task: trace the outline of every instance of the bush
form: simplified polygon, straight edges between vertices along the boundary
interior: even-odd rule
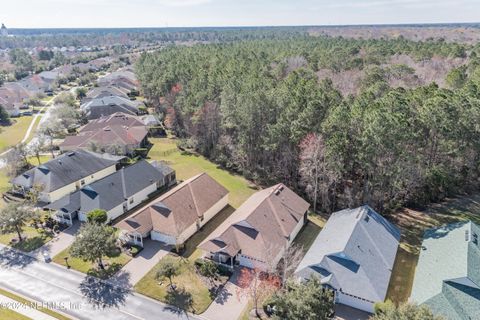
[[[90,211],[87,215],[87,221],[91,223],[102,224],[106,223],[108,219],[108,215],[106,211],[104,210],[98,209],[97,209]]]
[[[143,249],[144,248],[136,245],[131,245],[129,249],[129,253],[132,257],[136,257]]]

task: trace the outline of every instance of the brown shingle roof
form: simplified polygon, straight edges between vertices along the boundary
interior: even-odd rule
[[[80,129],[80,132],[96,131],[96,130],[104,128],[110,126],[123,126],[128,128],[135,127],[143,127],[145,126],[142,120],[138,117],[120,112],[99,118],[98,119],[89,121],[89,123]]]
[[[133,215],[117,224],[118,228],[129,231],[136,231],[143,234],[153,230],[165,234],[173,236],[178,236],[201,217],[205,214],[205,212],[228,194],[228,191],[206,173],[202,173],[185,181],[159,198],[153,201]]]
[[[308,209],[308,203],[282,183],[256,193],[245,202],[198,247],[211,253],[222,252],[232,256],[236,255],[240,251],[244,255],[269,263],[273,261],[287,244],[290,236]]]
[[[125,146],[138,145],[148,134],[148,129],[138,117],[120,112],[118,112],[111,115],[102,117],[98,119],[90,121],[88,124],[81,128],[76,136],[67,136],[61,146],[62,150],[72,150],[78,148],[89,148],[92,143],[97,144],[101,147],[108,146],[114,144]]]

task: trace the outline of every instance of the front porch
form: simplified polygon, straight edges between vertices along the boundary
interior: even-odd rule
[[[76,219],[78,215],[78,212],[69,212],[61,210],[58,210],[57,212],[56,210],[52,216],[54,220],[61,224],[65,224],[69,226],[72,226],[74,223],[74,219]]]
[[[232,257],[228,255],[220,253],[213,253],[215,254],[210,253],[206,253],[203,257],[204,259],[209,260],[216,263],[218,265],[226,267],[230,269],[233,269],[238,263],[236,259],[236,256]]]
[[[144,237],[139,232],[122,230],[120,232],[119,239],[124,243],[142,247],[143,249],[144,245]]]

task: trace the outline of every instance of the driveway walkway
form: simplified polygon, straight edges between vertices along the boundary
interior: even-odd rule
[[[226,284],[222,289],[215,300],[209,307],[201,316],[206,318],[210,320],[220,320],[229,319],[233,320],[238,319],[246,307],[248,303],[248,297],[239,297],[237,294],[237,289],[239,288],[237,284],[237,280],[239,273],[237,269],[232,276]]]
[[[6,308],[16,312],[25,316],[31,319],[40,320],[56,320],[56,318],[46,314],[39,311],[33,307],[23,303],[21,303],[6,296],[0,295],[0,304],[2,308]]]
[[[46,256],[52,258],[62,251],[69,247],[73,242],[75,238],[75,235],[80,227],[81,224],[77,219],[72,226],[65,230],[61,232],[54,238],[41,247],[37,249],[30,253],[31,256],[36,258],[40,260],[44,260]]]
[[[144,241],[144,248],[139,254],[123,267],[116,277],[119,278],[123,277],[123,274],[129,274],[129,280],[131,285],[133,286],[143,278],[163,257],[169,253],[170,247],[166,246],[159,242],[148,239]]]
[[[128,320],[137,320],[141,319],[150,320],[173,320],[184,319],[197,320],[201,318],[153,300],[133,292],[128,282],[114,284],[91,277],[87,277],[83,274],[59,266],[53,263],[49,264],[40,261],[4,246],[0,246],[0,286],[10,291],[15,292],[29,299],[60,308],[62,312],[77,319]]]

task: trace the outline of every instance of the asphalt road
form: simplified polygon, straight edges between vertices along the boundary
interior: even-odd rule
[[[127,320],[136,319],[155,320],[202,319],[151,299],[134,293],[129,283],[127,274],[123,277],[117,277],[114,284],[102,281],[65,268],[53,263],[45,263],[11,249],[2,246],[0,250],[0,287],[10,290],[38,302],[78,319]]]

